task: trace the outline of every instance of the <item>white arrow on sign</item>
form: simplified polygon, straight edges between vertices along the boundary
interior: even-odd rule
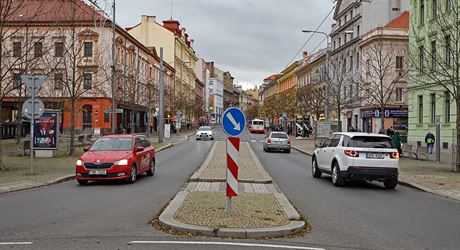
[[[227,117],[233,125],[234,126],[234,130],[235,130],[239,131],[240,129],[240,123],[237,123],[236,121],[230,112],[228,112],[226,116],[227,116]]]

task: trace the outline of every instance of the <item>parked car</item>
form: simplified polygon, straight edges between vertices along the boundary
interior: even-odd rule
[[[272,132],[268,135],[267,135],[264,141],[263,146],[263,150],[266,152],[274,150],[279,150],[284,151],[288,153],[290,153],[291,149],[291,142],[288,135],[284,132]]]
[[[378,181],[383,182],[386,189],[394,189],[398,183],[399,163],[399,154],[396,148],[392,148],[390,137],[382,134],[359,133],[355,132],[341,133],[334,133],[321,144],[317,145],[317,149],[314,151],[312,159],[312,173],[313,177],[320,178],[323,172],[332,175],[332,183],[336,186],[342,186],[348,180],[359,180]]]
[[[95,141],[93,145],[89,148],[85,148],[84,153],[76,163],[76,178],[79,184],[83,185],[92,180],[126,180],[130,183],[134,183],[140,174],[145,173],[149,176],[153,176],[155,171],[155,151],[153,146],[145,136],[139,135],[110,135],[102,137]]]
[[[212,128],[209,126],[200,126],[196,133],[196,140],[202,140],[207,139],[214,140],[213,131],[212,133]]]

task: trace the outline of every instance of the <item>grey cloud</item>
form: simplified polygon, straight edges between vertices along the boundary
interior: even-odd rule
[[[237,81],[255,83],[261,83],[265,77],[283,70],[307,38],[307,34],[301,33],[301,29],[315,29],[333,6],[333,2],[328,0],[190,0],[175,0],[173,4],[173,18],[179,20],[182,26],[186,28],[191,38],[195,39],[195,49],[200,57],[213,61],[224,70],[230,71]],[[118,23],[124,26],[131,26],[138,23],[142,14],[155,15],[159,21],[170,18],[170,1],[154,1],[132,0],[128,1],[118,0]],[[311,41],[304,50],[309,51],[318,45],[324,37],[317,34]],[[321,27],[322,31],[329,32],[332,16]],[[301,57],[301,53],[297,58]]]

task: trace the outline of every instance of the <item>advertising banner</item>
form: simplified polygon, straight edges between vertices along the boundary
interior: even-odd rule
[[[58,133],[58,112],[49,111],[45,111],[39,118],[35,118],[34,127],[34,137],[33,139],[34,147],[38,149],[57,149]]]

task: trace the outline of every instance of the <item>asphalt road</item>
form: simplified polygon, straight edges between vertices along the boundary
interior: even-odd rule
[[[204,161],[212,146],[210,141],[198,142],[190,140],[157,154],[157,171],[155,177],[142,177],[133,185],[117,183],[96,183],[81,187],[74,181],[31,190],[0,195],[0,248],[13,249],[186,249],[274,249],[281,247],[288,249],[292,245],[303,249],[456,249],[460,244],[460,203],[400,186],[394,191],[386,191],[381,184],[365,183],[355,183],[342,188],[333,187],[329,178],[313,179],[310,173],[310,158],[294,150],[291,154],[263,152],[261,141],[264,136],[245,133],[241,140],[251,142],[255,151],[279,187],[312,225],[312,232],[305,237],[285,238],[266,240],[237,240],[197,237],[178,237],[155,230],[148,223],[174,196],[184,185],[189,177]],[[216,128],[216,140],[226,139],[221,129]],[[26,245],[1,245],[8,242],[28,244]]]
[[[291,242],[300,242],[327,249],[336,248],[363,249],[458,249],[460,245],[460,202],[448,199],[402,186],[398,186],[395,190],[386,190],[380,182],[355,182],[341,188],[332,185],[330,177],[325,175],[320,179],[314,179],[311,175],[311,158],[293,149],[292,154],[278,153],[264,153],[260,141],[263,135],[249,135],[256,142],[252,144],[254,150],[281,190],[291,201],[309,220],[313,228],[311,233],[303,238],[294,238]]]

